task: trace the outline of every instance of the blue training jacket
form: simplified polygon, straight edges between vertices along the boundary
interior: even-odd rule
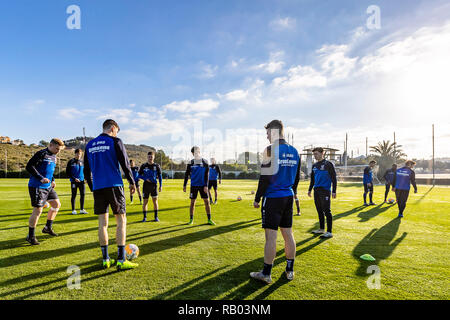
[[[51,180],[54,181],[54,172],[56,165],[56,156],[50,152],[48,148],[46,148],[35,153],[33,157],[29,161],[26,166],[26,170],[30,173],[31,176],[29,180],[28,186],[41,189],[47,189],[51,187]],[[50,179],[50,183],[41,183],[41,180],[45,178]]]
[[[186,186],[189,178],[191,179],[191,186],[195,186],[202,187],[208,185],[209,171],[209,166],[207,160],[203,159],[198,160],[192,159],[188,165],[185,173],[184,186]]]
[[[373,183],[373,172],[369,165],[364,170],[363,180],[363,184]]]
[[[415,180],[415,172],[411,169],[407,167],[402,167],[404,168],[397,169],[397,170],[394,176],[393,184],[395,187],[395,189],[402,190],[410,190],[411,183],[417,192],[417,188]]]
[[[92,140],[87,144],[85,154],[85,161],[84,174],[87,182],[91,190],[96,190],[114,187],[123,186],[123,182],[120,168],[122,168],[126,178],[130,184],[135,184],[132,174],[127,153],[122,141],[119,138],[113,137],[103,133],[96,138]]]

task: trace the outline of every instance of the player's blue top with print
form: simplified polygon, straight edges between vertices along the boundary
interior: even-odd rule
[[[131,186],[135,184],[131,171],[128,157],[124,146],[122,142],[119,138],[113,137],[106,134],[102,134],[90,141],[86,146],[84,163],[85,165],[84,172],[86,180],[91,190],[96,190],[113,187],[124,186],[120,169],[121,167],[126,177]],[[92,181],[91,178],[91,172],[92,174]]]
[[[83,161],[74,158],[69,161],[66,168],[66,173],[68,176],[71,182],[75,182],[75,178],[81,181],[84,181],[84,166]]]
[[[138,182],[140,178],[139,177],[139,167],[131,167],[133,177],[136,183]]]
[[[369,167],[371,166],[367,166],[364,170],[363,180],[363,184],[373,183],[373,173],[372,168]]]
[[[47,189],[51,187],[51,181],[54,181],[54,176],[53,176],[56,165],[56,155],[50,152],[48,148],[46,148],[35,153],[33,157],[29,161],[27,164],[26,169],[30,174],[31,176],[29,180],[28,186],[41,189]],[[41,180],[45,178],[50,179],[50,183],[42,183]]]
[[[297,177],[300,163],[299,155],[296,149],[281,139],[278,147],[278,151],[276,151],[274,145],[271,146],[271,154],[273,151],[274,155],[271,159],[276,161],[275,166],[277,166],[274,174],[270,176],[268,185],[263,196],[266,198],[278,198],[292,196],[294,195],[293,186]]]
[[[221,176],[221,171],[219,166],[215,164],[211,164],[209,167],[209,180],[212,181],[216,181],[219,177],[219,179],[223,178]]]
[[[324,159],[315,163],[314,163],[312,168],[310,184],[309,191],[313,189],[320,188],[331,191],[332,188],[332,193],[336,193],[337,183],[336,173],[335,168],[332,162],[331,162]]]
[[[209,166],[207,160],[202,158],[200,159],[192,159],[190,163],[187,166],[185,174],[184,186],[186,186],[189,178],[191,179],[191,186],[202,187],[208,185],[209,171]]]
[[[394,178],[395,172],[393,169],[388,169],[385,173],[384,178],[386,182],[386,184],[392,184]]]
[[[410,185],[412,184],[415,190],[417,190],[417,188],[415,180],[415,172],[411,169],[407,167],[402,167],[404,168],[397,169],[393,182],[395,189],[402,190],[410,190]]]
[[[139,172],[139,178],[145,181],[146,183],[148,179],[151,183],[153,183],[157,184],[158,180],[159,181],[159,185],[162,186],[162,178],[161,169],[159,165],[159,164],[154,163],[150,164],[147,162],[140,167]]]

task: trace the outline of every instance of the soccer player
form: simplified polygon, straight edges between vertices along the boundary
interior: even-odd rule
[[[142,199],[139,182],[139,167],[137,166],[135,166],[135,164],[134,160],[130,160],[130,164],[133,175],[134,181],[135,179],[136,190],[138,194],[140,202],[141,205],[142,203]],[[133,194],[130,188],[130,197],[131,205],[133,202]]]
[[[257,190],[254,201],[254,207],[259,209],[261,198],[263,198],[261,210],[262,214],[262,226],[265,230],[264,266],[262,270],[258,272],[251,272],[249,277],[268,283],[272,283],[271,272],[274,259],[276,255],[276,243],[278,228],[280,228],[285,244],[285,253],[287,261],[285,273],[288,280],[294,279],[294,262],[296,250],[296,246],[292,231],[294,194],[296,194],[300,175],[300,159],[297,150],[292,146],[288,144],[284,138],[284,131],[282,122],[279,120],[273,120],[265,126],[267,133],[267,137],[271,145],[264,150],[260,176]]]
[[[108,268],[116,262],[110,258],[108,252],[108,244],[109,240],[108,236],[109,208],[111,206],[117,224],[116,231],[116,240],[118,247],[117,269],[122,270],[131,269],[137,267],[138,265],[127,260],[125,254],[126,232],[126,203],[122,177],[120,168],[121,167],[130,185],[131,192],[135,193],[135,183],[132,174],[126,150],[121,139],[117,138],[117,135],[120,130],[119,125],[113,120],[109,119],[103,122],[103,133],[88,143],[86,147],[84,161],[84,175],[91,191],[93,191],[94,201],[94,214],[98,215],[99,219],[99,231],[98,229],[99,241],[103,257],[103,268]]]
[[[208,189],[209,167],[208,162],[200,156],[200,147],[195,146],[190,150],[194,157],[187,166],[183,187],[183,192],[186,192],[186,188],[189,177],[191,179],[190,192],[190,197],[191,201],[190,206],[190,220],[188,224],[193,225],[195,207],[196,199],[199,192],[204,202],[209,225],[215,225],[211,218],[211,208],[210,204],[208,200]]]
[[[376,205],[373,201],[373,169],[376,165],[378,163],[374,160],[371,160],[369,164],[364,170],[363,178],[364,192],[363,196],[364,198],[364,204],[365,206],[372,205]],[[370,202],[368,205],[366,200],[367,198],[367,193],[369,193],[369,196]]]
[[[58,196],[55,190],[56,184],[53,176],[57,160],[56,156],[64,147],[63,141],[57,138],[53,138],[49,143],[48,147],[35,153],[26,165],[26,169],[31,175],[28,185],[29,193],[33,210],[29,220],[29,233],[26,239],[31,245],[38,245],[40,244],[35,235],[35,229],[40,216],[47,201],[51,207],[48,212],[47,217],[47,222],[42,232],[53,236],[57,236],[52,227],[57,214],[61,206]]]
[[[410,190],[410,185],[412,184],[414,188],[414,193],[417,193],[417,186],[415,180],[415,172],[412,170],[416,163],[412,160],[408,160],[403,168],[397,169],[393,179],[393,184],[392,182],[393,187],[392,190],[396,193],[397,202],[399,210],[398,218],[403,218],[403,213],[406,207],[406,202],[407,202]]]
[[[84,209],[85,194],[85,190],[84,167],[83,161],[81,160],[83,156],[83,151],[80,149],[75,149],[75,158],[68,161],[66,169],[66,173],[70,180],[71,184],[71,192],[72,194],[71,198],[72,214],[76,216],[77,212],[75,209],[75,202],[77,194],[78,188],[80,192],[80,214],[85,214],[89,213]]]
[[[217,181],[219,178],[219,184],[221,184],[222,179],[222,175],[220,167],[216,164],[216,162],[215,158],[211,158],[211,165],[209,165],[209,173],[208,188],[208,192],[210,203],[211,204],[213,204],[211,192],[211,188],[214,188],[215,198],[214,204],[217,204],[218,195],[217,190],[218,184],[217,186]]]
[[[139,172],[139,178],[144,179],[143,188],[143,197],[144,201],[143,206],[143,218],[142,222],[147,222],[147,209],[148,201],[150,196],[152,197],[154,212],[154,221],[159,223],[158,212],[158,186],[157,184],[159,180],[159,192],[163,191],[162,190],[162,177],[160,165],[155,163],[154,164],[155,152],[151,150],[148,154],[148,161],[140,167]]]
[[[389,193],[391,186],[392,185],[394,176],[397,169],[397,165],[395,164],[393,164],[391,169],[389,169],[385,172],[384,176],[386,189],[385,192],[384,203],[388,202],[387,201],[387,197]]]
[[[333,163],[324,159],[324,151],[322,147],[318,147],[313,150],[314,157],[317,161],[312,168],[310,184],[308,192],[308,196],[311,197],[311,192],[314,187],[314,201],[318,213],[320,229],[313,231],[314,234],[321,234],[321,238],[332,238],[332,225],[331,202],[331,196],[334,200],[336,197],[337,185],[336,172]],[[327,228],[327,232],[325,232],[325,218],[326,216]]]

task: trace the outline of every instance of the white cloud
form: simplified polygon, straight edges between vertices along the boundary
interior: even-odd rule
[[[205,79],[210,79],[215,77],[219,68],[218,66],[215,66],[208,64],[205,65],[202,61],[201,66],[201,72],[198,76],[198,78]]]
[[[81,111],[75,108],[66,108],[58,110],[58,116],[63,118],[66,119],[73,119],[82,116],[83,114]]]
[[[131,118],[132,118],[133,111],[129,109],[113,109],[108,112],[108,113],[98,117],[96,118],[102,120],[111,119],[115,120],[119,125],[123,124],[127,124],[129,123]]]
[[[218,108],[220,102],[210,99],[206,99],[193,102],[187,100],[181,101],[177,101],[170,103],[162,107],[166,110],[174,111],[182,113],[195,112],[206,112],[214,110]]]
[[[269,25],[274,29],[277,30],[287,30],[295,28],[296,24],[296,20],[295,18],[287,17],[281,18],[281,17],[271,21]]]
[[[286,76],[275,78],[272,83],[275,87],[293,89],[309,88],[318,87],[326,87],[327,83],[327,78],[320,72],[316,70],[310,66],[302,66],[298,65],[289,69]]]

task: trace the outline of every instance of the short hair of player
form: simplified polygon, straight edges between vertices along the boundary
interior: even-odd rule
[[[155,151],[153,150],[152,150],[148,152],[148,155],[152,154],[155,155]]]
[[[195,150],[199,150],[200,148],[198,146],[194,146],[191,148],[191,152],[194,156]]]
[[[325,150],[321,147],[317,147],[313,149],[312,152],[316,152],[323,153],[324,151]]]
[[[117,127],[117,128],[120,132],[120,128],[116,121],[115,121],[111,119],[108,119],[104,121],[103,126],[103,130],[108,130],[113,126]]]
[[[132,159],[130,159],[130,163],[134,163],[134,160]]]
[[[407,160],[409,161],[406,161],[405,165],[408,166],[416,165],[416,162],[412,160]]]
[[[371,163],[377,164],[377,161],[373,160],[369,162],[369,164],[373,164]]]
[[[64,147],[65,146],[63,141],[61,139],[57,138],[53,138],[50,142],[50,144],[62,146],[60,147]]]
[[[82,152],[82,149],[78,148],[76,149],[75,150],[75,154],[80,154],[78,153]]]
[[[278,129],[279,131],[279,135],[282,136],[284,135],[284,128],[283,124],[281,120],[272,120],[272,121],[268,123],[265,127],[265,129]]]

